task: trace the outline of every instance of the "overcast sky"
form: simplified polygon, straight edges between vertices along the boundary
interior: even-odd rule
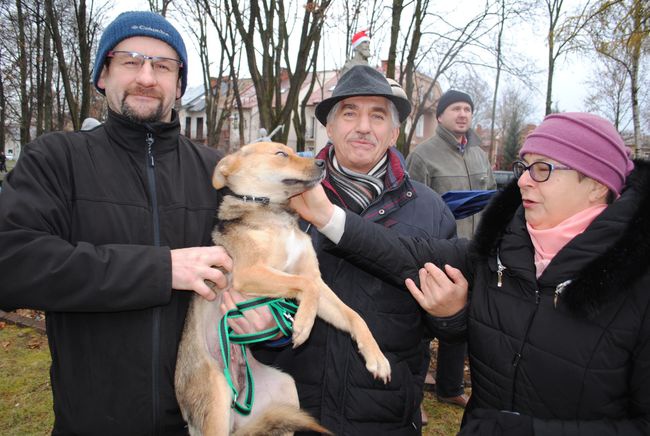
[[[547,51],[544,34],[545,22],[541,21],[533,24],[523,24],[516,28],[509,28],[509,36],[514,43],[515,49],[523,53],[534,62],[536,69],[541,72],[532,78],[538,90],[530,94],[533,101],[534,112],[530,121],[538,124],[544,116],[544,106],[546,87],[546,65]],[[555,73],[553,99],[562,111],[584,111],[584,100],[588,93],[586,81],[589,75],[589,67],[582,65],[585,61],[573,58],[560,60],[557,65]],[[202,75],[200,69],[200,60],[192,42],[192,38],[183,31],[183,26],[171,16],[170,21],[176,25],[183,35],[188,50],[189,62],[189,86],[202,85]],[[146,0],[115,0],[113,10],[107,16],[113,17],[122,12],[129,10],[146,10],[148,6]],[[321,62],[326,68],[339,67],[344,63],[345,57],[342,48],[337,50],[330,38],[328,50],[321,50],[329,56]],[[378,65],[381,59],[388,51],[388,47],[374,47],[370,46],[377,55],[369,60],[374,65]],[[341,35],[340,48],[345,46],[344,36]],[[486,81],[492,86],[492,79],[486,77]],[[501,87],[503,90],[503,81]]]

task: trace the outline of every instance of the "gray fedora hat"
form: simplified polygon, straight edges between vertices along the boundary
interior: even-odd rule
[[[318,104],[315,110],[316,116],[323,125],[327,125],[327,116],[334,105],[340,101],[350,97],[359,96],[379,96],[384,97],[392,101],[395,105],[397,109],[400,123],[406,120],[411,111],[411,105],[408,100],[400,96],[394,95],[392,88],[387,80],[380,72],[369,66],[361,65],[353,67],[340,78],[331,96]]]

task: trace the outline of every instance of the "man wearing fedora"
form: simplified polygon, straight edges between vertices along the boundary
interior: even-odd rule
[[[423,339],[431,336],[436,327],[405,288],[392,286],[354,266],[349,260],[338,256],[333,246],[312,226],[309,231],[318,254],[322,277],[341,299],[363,317],[391,364],[392,377],[388,385],[373,379],[349,334],[318,319],[307,343],[295,349],[290,347],[265,352],[264,361],[273,363],[293,376],[297,385],[301,406],[336,435],[382,434],[401,435],[421,434],[420,408],[423,392],[424,374],[422,370],[424,355]],[[327,174],[322,184],[332,202],[359,215],[409,236],[448,238],[455,237],[455,223],[453,217],[439,196],[424,185],[410,180],[393,145],[398,137],[400,125],[410,113],[411,105],[407,99],[394,94],[384,75],[369,66],[355,66],[341,78],[332,95],[317,106],[315,115],[327,129],[330,141],[317,155],[327,163]]]

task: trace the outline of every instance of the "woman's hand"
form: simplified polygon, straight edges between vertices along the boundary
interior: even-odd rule
[[[448,317],[454,315],[464,308],[467,302],[468,290],[468,282],[459,270],[446,264],[444,272],[432,263],[427,263],[419,271],[420,284],[422,289],[420,290],[412,279],[406,279],[405,283],[408,289],[421,307],[434,317]]]

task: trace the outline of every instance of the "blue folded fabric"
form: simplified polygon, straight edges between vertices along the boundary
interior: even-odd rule
[[[443,194],[442,197],[453,214],[456,219],[461,219],[472,215],[481,211],[486,206],[490,199],[497,191],[495,190],[468,190],[466,191],[449,191]]]

